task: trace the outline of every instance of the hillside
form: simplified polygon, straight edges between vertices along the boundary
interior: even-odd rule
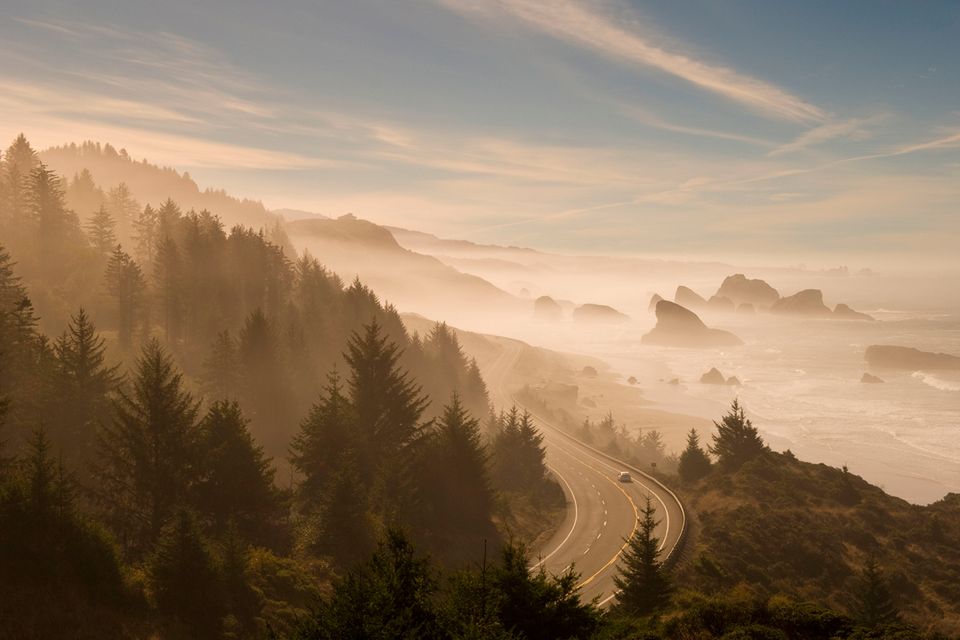
[[[155,206],[169,198],[175,201],[185,210],[208,210],[217,214],[228,229],[237,224],[258,229],[275,225],[280,218],[265,208],[261,202],[232,197],[222,190],[201,189],[188,173],[168,167],[160,167],[145,160],[137,161],[123,149],[118,150],[109,144],[86,142],[45,149],[39,153],[40,160],[56,172],[71,181],[85,169],[90,172],[95,183],[106,192],[124,182],[141,206],[147,204]],[[76,211],[83,220],[93,211]]]
[[[763,597],[781,593],[803,600],[825,603],[836,609],[850,610],[858,573],[872,555],[886,572],[904,619],[921,629],[955,635],[960,633],[960,548],[955,544],[960,537],[960,495],[952,494],[929,506],[919,507],[894,497],[842,469],[798,461],[789,454],[766,453],[728,475],[715,471],[684,492],[689,511],[695,514],[694,539],[679,570],[678,583],[706,592],[735,590]]]
[[[302,219],[286,223],[287,234],[298,251],[307,250],[344,279],[352,280],[356,275],[369,284],[383,297],[403,310],[461,321],[467,303],[474,312],[478,308],[503,312],[516,310],[520,304],[514,297],[479,277],[463,273],[433,257],[402,248],[387,228],[350,215],[334,219]]]

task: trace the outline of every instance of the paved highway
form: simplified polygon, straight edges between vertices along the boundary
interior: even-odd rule
[[[635,531],[639,514],[648,496],[652,498],[660,523],[656,533],[661,540],[661,559],[665,559],[679,542],[685,523],[685,516],[682,505],[668,489],[640,471],[586,445],[569,436],[534,412],[535,423],[544,435],[548,466],[567,495],[568,509],[565,519],[556,532],[539,550],[535,550],[534,567],[544,565],[550,573],[561,573],[572,565],[581,576],[580,587],[584,600],[597,599],[602,606],[614,600],[616,590],[613,580],[625,542]],[[524,345],[515,340],[499,339],[503,351],[485,373],[493,403],[499,409],[506,409],[515,403],[508,386],[507,379],[520,357]],[[631,471],[633,482],[624,483],[617,481],[617,472]]]

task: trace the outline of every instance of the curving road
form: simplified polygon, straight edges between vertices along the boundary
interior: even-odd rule
[[[544,437],[548,466],[562,486],[567,497],[568,507],[565,519],[553,537],[538,550],[535,568],[543,564],[550,573],[561,573],[572,565],[581,576],[580,589],[584,600],[597,599],[602,606],[614,600],[616,590],[613,580],[625,542],[635,531],[639,512],[650,495],[660,521],[656,534],[661,538],[661,560],[666,559],[680,541],[685,524],[684,510],[676,496],[667,488],[640,470],[580,442],[535,413],[531,412]],[[506,379],[519,359],[524,345],[516,341],[501,338],[502,353],[484,374],[495,406],[503,408],[514,404],[513,395],[506,390]],[[624,470],[631,471],[633,483],[617,482],[617,473]]]

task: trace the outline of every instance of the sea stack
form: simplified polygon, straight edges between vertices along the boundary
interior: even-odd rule
[[[762,279],[749,279],[743,274],[734,274],[725,279],[718,290],[715,296],[728,298],[736,305],[750,304],[756,308],[765,309],[770,307],[780,299],[780,293]]]
[[[554,299],[548,296],[541,296],[534,301],[534,317],[540,320],[551,321],[557,321],[561,319],[562,315],[562,308]]]
[[[695,313],[677,304],[662,299],[656,306],[657,325],[640,339],[642,344],[694,348],[704,348],[741,345],[742,341],[732,333],[707,327]]]

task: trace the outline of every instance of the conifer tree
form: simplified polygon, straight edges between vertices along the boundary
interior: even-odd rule
[[[344,459],[348,456],[355,461],[359,444],[357,437],[353,407],[343,394],[338,372],[334,369],[329,375],[326,387],[318,403],[313,406],[308,416],[301,424],[300,429],[291,446],[291,462],[302,478],[298,487],[299,497],[308,510],[318,507],[327,493],[339,470],[347,465]]]
[[[237,402],[221,400],[210,406],[200,425],[200,452],[199,479],[195,491],[199,512],[211,521],[214,532],[223,535],[231,523],[243,539],[263,545],[271,543],[271,536],[279,519],[281,503],[279,494],[273,483],[274,471],[262,448],[256,444],[247,429],[247,423]]]
[[[332,599],[322,607],[316,618],[300,630],[299,638],[380,638],[429,639],[442,637],[431,600],[436,588],[436,581],[426,560],[417,557],[408,538],[398,530],[390,529],[368,562],[356,568],[335,584]]]
[[[522,478],[521,482],[523,487],[531,488],[542,482],[546,474],[546,452],[543,443],[543,436],[534,426],[532,415],[525,409],[521,414],[518,426],[518,445],[520,454],[519,469]]]
[[[234,399],[239,397],[241,381],[239,356],[236,343],[229,331],[225,330],[218,333],[217,337],[210,354],[203,364],[202,384],[204,393],[209,399],[218,400]]]
[[[627,547],[623,552],[619,575],[614,577],[614,582],[619,590],[618,599],[618,606],[628,614],[643,616],[652,614],[661,610],[669,603],[672,589],[670,581],[659,559],[660,549],[660,540],[654,533],[659,521],[654,519],[655,511],[651,500],[648,496],[635,534],[627,541]]]
[[[396,499],[406,484],[405,470],[410,461],[409,448],[422,437],[421,417],[427,405],[420,389],[407,373],[399,368],[400,349],[384,336],[377,321],[373,320],[359,333],[355,332],[348,343],[348,352],[344,355],[351,369],[349,384],[350,400],[354,409],[357,428],[361,438],[361,474],[379,480],[379,491]],[[385,500],[383,507],[394,504],[396,500]]]
[[[115,230],[115,222],[105,206],[100,206],[97,212],[91,217],[86,226],[86,230],[89,241],[100,255],[105,258],[109,256],[117,244],[117,240]]]
[[[224,613],[221,581],[215,557],[194,516],[187,509],[179,508],[172,516],[159,538],[155,550],[149,559],[148,568],[149,577],[159,611],[175,621],[174,635],[196,638],[220,638],[221,620]]]
[[[859,623],[871,629],[884,625],[892,624],[899,621],[899,614],[893,602],[889,588],[882,569],[874,557],[869,556],[859,578],[859,582],[855,597],[854,615]]]
[[[139,265],[125,252],[117,245],[108,262],[105,277],[107,291],[115,301],[119,341],[121,348],[127,350],[131,347],[133,335],[139,318],[145,305],[146,291],[146,283]]]
[[[184,282],[181,256],[177,245],[169,236],[160,241],[154,263],[154,281],[167,344],[174,344],[180,339],[183,311],[182,292],[184,288]]]
[[[743,408],[735,398],[728,414],[724,415],[720,423],[714,422],[718,432],[713,435],[713,443],[709,451],[716,456],[720,465],[724,468],[730,470],[737,469],[745,462],[765,452],[767,448],[757,430],[746,417]]]
[[[157,537],[176,506],[187,502],[198,477],[199,453],[196,419],[199,405],[184,388],[182,378],[169,355],[155,339],[144,346],[129,388],[121,389],[113,405],[113,419],[103,427],[99,438],[102,461],[99,471],[98,499],[110,524],[127,550],[135,556],[144,552]]]
[[[107,197],[107,208],[116,225],[116,231],[122,243],[129,247],[128,241],[133,237],[134,222],[139,212],[139,205],[134,198],[128,186],[123,182],[116,187],[110,190]]]
[[[493,546],[500,541],[492,520],[494,498],[487,467],[487,454],[481,441],[479,423],[466,412],[457,394],[454,394],[437,421],[434,432],[419,465],[418,499],[408,521],[416,524],[416,536],[429,541],[428,548],[445,560],[458,564],[475,559],[486,541]]]
[[[680,456],[678,469],[681,480],[685,482],[695,482],[704,477],[710,472],[711,466],[711,461],[700,444],[699,436],[696,430],[692,428],[688,434],[687,443],[686,447]]]
[[[148,204],[139,211],[133,225],[135,253],[138,259],[145,264],[149,265],[153,263],[155,257],[157,245],[157,229],[158,223],[156,211]]]
[[[81,309],[71,317],[69,326],[54,344],[53,392],[58,401],[53,404],[51,427],[54,439],[70,461],[72,470],[86,472],[85,466],[92,461],[97,425],[106,418],[109,396],[120,382],[119,365],[109,366],[106,361],[104,340],[97,332],[84,309]]]

